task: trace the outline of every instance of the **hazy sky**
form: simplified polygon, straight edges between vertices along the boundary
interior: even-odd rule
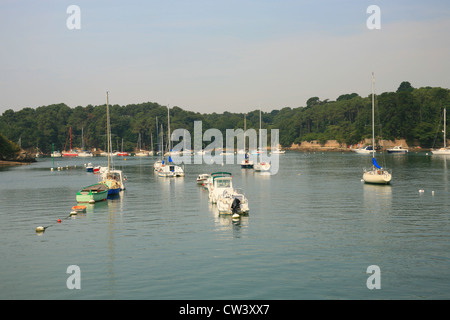
[[[355,92],[365,97],[371,92],[371,72],[375,72],[377,93],[396,90],[402,81],[410,81],[414,87],[435,86],[450,88],[450,0],[417,1],[313,0],[187,0],[131,1],[103,0],[70,1],[58,0],[0,0],[0,114],[9,109],[18,110],[26,108],[65,102],[70,107],[105,104],[106,91],[110,91],[110,103],[123,105],[150,101],[203,113],[246,112],[261,108],[265,111],[287,107],[305,106],[307,98],[314,97],[333,100],[342,94]],[[381,11],[381,30],[369,30],[365,23],[370,16],[366,11],[370,5],[378,5]],[[71,15],[66,12],[70,4],[80,7],[80,29],[69,29],[65,22]]]

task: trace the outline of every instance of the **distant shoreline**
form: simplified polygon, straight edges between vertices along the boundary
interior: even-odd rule
[[[22,161],[10,160],[0,160],[0,166],[10,166],[23,165],[27,165],[33,163],[33,161]]]

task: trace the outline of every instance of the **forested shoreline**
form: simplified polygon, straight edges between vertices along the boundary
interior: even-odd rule
[[[283,108],[269,112],[262,112],[262,127],[266,129],[279,129],[280,144],[285,148],[302,142],[316,140],[323,144],[328,140],[335,140],[340,143],[355,144],[371,136],[371,95],[362,97],[355,93],[341,95],[335,101],[321,100],[318,96],[308,99],[305,106]],[[29,150],[38,149],[44,153],[51,153],[53,143],[55,150],[69,149],[68,134],[72,127],[72,147],[82,147],[82,132],[86,149],[96,148],[105,149],[106,141],[106,105],[70,107],[63,103],[35,108],[26,107],[18,111],[7,110],[0,117],[0,132],[6,138],[14,142],[21,141],[21,148]],[[405,139],[409,144],[426,148],[442,145],[443,108],[450,105],[450,89],[438,87],[413,88],[407,81],[401,83],[396,92],[386,92],[376,95],[376,109],[377,137],[388,140]],[[166,134],[167,126],[167,107],[154,102],[124,105],[110,105],[111,127],[113,149],[121,149],[123,140],[123,150],[130,151],[136,149],[139,136],[146,149],[151,149],[151,140],[156,150],[156,135],[162,123]],[[232,113],[228,112],[205,114],[189,111],[176,106],[170,108],[170,116],[171,130],[183,128],[193,133],[194,121],[202,121],[202,129],[216,128],[222,131],[225,138],[225,130],[244,128],[244,113]],[[259,110],[256,106],[253,111],[246,113],[246,128],[259,129]]]

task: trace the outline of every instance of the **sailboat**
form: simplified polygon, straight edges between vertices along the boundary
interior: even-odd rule
[[[432,154],[441,155],[450,155],[450,148],[446,146],[446,108],[444,108],[444,128],[443,132],[444,136],[444,147],[436,150],[432,150]]]
[[[161,149],[161,145],[163,149],[163,134],[161,134],[161,143],[158,143],[158,153],[156,153],[162,157],[154,163],[153,168],[155,172],[159,172],[159,170],[161,167],[163,163],[163,152]],[[156,119],[157,137],[158,139],[159,134],[158,130],[158,126],[157,117]],[[161,132],[163,132],[163,126],[161,123]]]
[[[171,157],[170,158],[171,147],[170,140],[171,142],[170,135],[170,120],[169,105],[168,107],[168,147],[169,151],[168,158],[168,162],[163,161],[159,169],[158,174],[161,177],[184,177],[184,171],[182,167],[177,165],[173,163]]]
[[[135,156],[147,156],[149,155],[148,151],[143,150],[142,147],[141,134],[139,131],[139,135],[137,145],[137,150],[135,154]]]
[[[82,151],[77,155],[80,157],[93,157],[93,153],[90,151],[85,150],[84,147],[84,132],[83,134],[84,129],[82,126],[82,148],[81,146]]]
[[[108,165],[105,171],[101,175],[101,179],[102,179],[100,183],[104,184],[109,187],[108,195],[115,195],[119,193],[123,189],[124,189],[123,185],[123,181],[118,180],[122,178],[122,174],[121,170],[111,170],[111,148],[110,125],[109,108],[109,104],[108,91],[107,93],[107,153]]]
[[[372,169],[365,170],[363,174],[363,179],[365,183],[376,184],[389,184],[392,178],[392,176],[390,172],[378,165],[375,158],[375,148],[373,148],[372,153],[372,165],[373,163]],[[374,75],[372,72],[372,145],[375,146],[375,138],[374,109]]]
[[[245,134],[246,130],[246,115],[244,115],[244,147],[243,151],[245,155],[245,159],[241,161],[241,168],[248,168],[250,169],[254,167],[254,162],[250,160],[249,161],[249,156],[247,151],[246,148],[246,138]]]
[[[71,126],[69,129],[70,148],[70,150],[68,151],[64,151],[62,154],[63,157],[77,157],[78,155],[78,153],[76,151],[72,150],[71,143]],[[66,143],[67,145],[67,140]],[[65,148],[66,150],[66,145]]]
[[[257,171],[269,171],[271,167],[271,165],[269,162],[261,161],[261,155],[267,151],[262,150],[262,144],[261,125],[261,108],[260,111],[260,121],[259,140],[259,145],[260,147],[258,148],[259,158],[260,161],[255,164],[254,166],[254,170]]]

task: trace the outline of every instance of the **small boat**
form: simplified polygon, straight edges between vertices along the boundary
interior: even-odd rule
[[[71,145],[71,126],[69,129],[70,148],[70,150],[69,151],[65,151],[62,153],[62,157],[77,157],[78,155],[78,153],[76,151],[72,150]],[[67,140],[66,143],[67,145]]]
[[[86,151],[84,150],[78,153],[78,157],[93,157],[93,153],[90,151]]]
[[[172,151],[171,148],[170,140],[169,139],[168,149],[171,150],[167,153],[168,157],[168,161],[167,162],[163,160],[162,161],[161,165],[158,170],[158,173],[159,177],[184,177],[184,169],[180,166],[174,163],[173,162],[170,155],[178,154]],[[169,105],[168,108],[168,137],[170,137],[170,120]]]
[[[355,149],[351,149],[351,151],[352,151],[359,154],[371,154],[375,151],[374,150],[372,146],[366,146],[366,147]]]
[[[401,145],[399,146],[394,146],[393,148],[387,149],[388,154],[389,153],[404,154],[408,153],[408,149],[404,149]]]
[[[97,184],[90,185],[81,189],[81,190],[77,192],[76,197],[77,202],[80,203],[92,203],[106,200],[108,195],[108,188],[105,184],[101,183],[97,183]]]
[[[372,164],[373,164],[372,168],[364,171],[363,175],[363,179],[365,183],[374,184],[384,184],[386,185],[390,183],[392,178],[392,174],[388,170],[384,169],[380,166],[378,164],[375,158],[375,150],[372,150]],[[374,77],[372,73],[372,142],[375,146],[375,140],[374,107]]]
[[[211,176],[208,180],[207,185],[209,192],[208,198],[211,203],[216,203],[220,196],[222,196],[225,192],[231,194],[235,193],[232,182],[232,174],[228,172],[216,172],[211,174]]]
[[[165,163],[163,162],[158,171],[158,175],[161,177],[184,177],[184,170],[179,166],[170,161],[171,162]]]
[[[218,198],[217,203],[217,207],[220,214],[231,214],[235,215],[248,214],[249,208],[248,201],[244,194],[238,191],[239,190],[234,190],[234,192],[230,193],[226,191]]]
[[[100,173],[102,167],[101,166],[97,166],[93,168],[93,172],[96,173]]]
[[[63,155],[58,151],[54,151],[51,153],[51,157],[53,158],[57,157],[61,157]]]
[[[82,213],[86,212],[86,206],[78,205],[72,207],[72,211],[73,211],[77,212]]]
[[[450,147],[449,149],[446,145],[446,108],[444,108],[444,128],[443,132],[444,136],[444,144],[442,148],[438,149],[432,150],[432,154],[435,155],[450,155]]]
[[[270,152],[273,154],[284,154],[285,152],[285,150],[281,150],[277,148],[278,149],[274,149],[274,150]]]
[[[111,157],[109,154],[111,141],[110,140],[110,125],[109,106],[108,91],[107,93],[107,136],[108,144],[107,142],[108,156],[108,166],[103,170],[101,170],[101,183],[108,187],[108,195],[117,195],[121,190],[125,189],[123,184],[122,171],[120,170],[115,170],[111,169]],[[123,145],[123,139],[122,141],[122,147]]]
[[[197,180],[197,184],[202,185],[206,182],[211,175],[209,174],[203,173],[205,174],[201,174],[197,177],[196,182]]]
[[[254,168],[254,162],[251,160],[249,160],[249,157],[247,153],[245,155],[245,159],[241,161],[240,166],[241,164],[241,168],[246,169],[250,169]]]
[[[94,167],[92,163],[88,163],[86,166],[86,171],[89,172],[94,172]]]
[[[254,165],[254,170],[257,171],[270,171],[271,165],[269,162],[258,162],[258,163]]]

